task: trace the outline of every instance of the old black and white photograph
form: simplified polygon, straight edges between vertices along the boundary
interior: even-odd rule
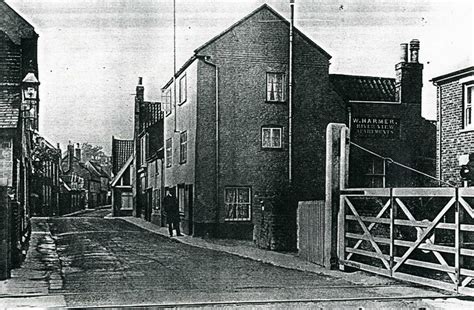
[[[146,309],[474,309],[474,1],[465,0],[0,0],[0,309]]]

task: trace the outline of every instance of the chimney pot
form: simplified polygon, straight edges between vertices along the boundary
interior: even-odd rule
[[[141,77],[139,77],[138,80],[138,85],[142,85],[143,78]]]
[[[416,39],[414,39],[410,41],[410,62],[414,63],[418,63],[420,45],[420,41]]]
[[[404,43],[400,44],[400,62],[408,62],[408,45],[407,43]]]

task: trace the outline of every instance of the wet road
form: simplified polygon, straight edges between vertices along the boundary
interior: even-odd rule
[[[80,217],[42,219],[36,226],[47,227],[51,232],[55,241],[63,284],[50,290],[50,294],[60,294],[64,296],[68,306],[146,305],[159,304],[171,305],[193,303],[210,305],[214,302],[276,301],[269,304],[261,304],[257,308],[276,308],[279,300],[313,299],[323,297],[329,299],[360,298],[377,296],[373,288],[355,286],[348,281],[319,274],[282,268],[221,252],[195,247],[180,243],[172,239],[149,232],[120,219],[107,219],[85,215]],[[277,307],[283,309],[292,305],[287,303]],[[408,305],[402,301],[398,301],[398,305]]]

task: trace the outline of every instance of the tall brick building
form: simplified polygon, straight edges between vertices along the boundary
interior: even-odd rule
[[[417,146],[415,131],[422,129],[434,136],[434,128],[421,118],[421,85],[422,65],[418,63],[418,44],[413,40],[413,62],[406,54],[396,69],[397,79],[329,74],[329,54],[298,30],[294,29],[293,77],[292,90],[293,103],[291,137],[291,163],[289,154],[290,142],[288,97],[289,87],[289,22],[267,5],[263,5],[222,33],[195,50],[194,54],[162,89],[162,103],[165,109],[164,138],[165,157],[164,186],[176,191],[181,211],[184,215],[184,230],[187,234],[254,239],[258,246],[273,249],[290,249],[296,246],[296,209],[298,200],[325,200],[325,134],[327,125],[332,122],[345,123],[359,130],[354,130],[353,141],[411,165],[417,156],[412,149],[397,157],[401,149]],[[367,173],[368,167],[358,154],[351,161],[358,166],[353,173]],[[354,183],[367,181],[365,177],[353,177]],[[290,166],[292,174],[291,183],[289,177]],[[387,146],[392,150],[386,154]]]
[[[432,79],[433,84],[437,87],[437,120],[436,173],[439,178],[454,185],[461,186],[463,182],[460,175],[460,167],[468,162],[470,156],[472,159],[474,152],[474,122],[472,105],[474,92],[474,67],[473,66],[455,71],[436,77]]]

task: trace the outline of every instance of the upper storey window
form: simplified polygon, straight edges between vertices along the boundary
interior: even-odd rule
[[[286,100],[285,87],[285,77],[284,73],[267,73],[266,80],[266,100],[269,102],[283,102]]]
[[[164,107],[164,109],[166,116],[170,115],[172,110],[172,106],[171,89],[169,88],[165,90],[164,91],[162,94],[162,100]]]
[[[469,84],[464,86],[464,128],[474,128],[474,122],[473,124],[474,116],[472,104],[472,103],[474,95],[474,84]]]
[[[184,76],[180,78],[179,83],[179,102],[180,104],[184,103],[187,99],[187,80],[186,73]]]

